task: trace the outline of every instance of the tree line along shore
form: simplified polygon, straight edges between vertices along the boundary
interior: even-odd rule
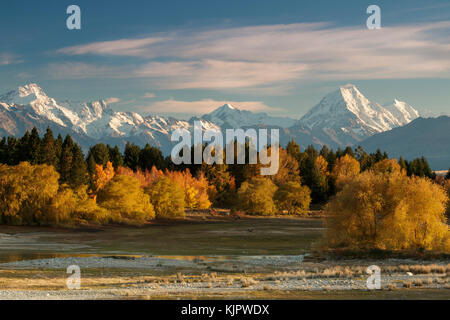
[[[55,138],[49,127],[41,138],[36,128],[19,138],[10,137],[0,140],[0,224],[21,225],[143,224],[154,219],[183,218],[187,209],[229,208],[233,211],[256,215],[306,215],[311,204],[320,204],[324,209],[327,229],[323,246],[327,248],[359,248],[391,250],[429,250],[450,252],[450,233],[447,223],[450,189],[450,172],[444,177],[435,176],[424,157],[409,161],[402,159],[390,159],[388,155],[380,151],[369,154],[360,147],[332,150],[324,146],[320,151],[311,146],[303,150],[293,141],[279,150],[280,162],[278,173],[271,176],[260,176],[261,164],[212,164],[174,165],[158,148],[147,145],[143,148],[127,142],[123,154],[117,146],[98,144],[91,147],[86,157],[77,143],[69,136]]]

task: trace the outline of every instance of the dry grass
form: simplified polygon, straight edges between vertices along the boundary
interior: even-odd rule
[[[419,287],[423,286],[424,282],[423,284],[423,280],[419,279],[415,279],[413,282],[413,285],[417,287]]]
[[[264,291],[273,290],[282,290],[286,286],[291,286],[290,281],[299,281],[301,290],[309,290],[309,288],[321,288],[327,291],[336,289],[334,286],[335,280],[345,279],[347,284],[355,289],[360,288],[361,281],[365,281],[368,276],[365,272],[367,267],[355,264],[340,266],[333,266],[315,263],[302,265],[302,269],[269,273],[255,273],[243,275],[238,273],[206,272],[202,274],[194,274],[190,271],[179,272],[175,271],[169,274],[159,274],[151,275],[147,272],[123,270],[117,271],[92,270],[82,275],[82,289],[104,289],[117,288],[125,290],[144,288],[157,291],[176,290],[182,286],[198,288],[229,288],[235,290],[242,288]],[[389,291],[421,287],[448,288],[450,277],[448,276],[449,264],[408,265],[407,264],[382,266],[382,276],[386,275],[388,284],[383,287]],[[65,273],[57,270],[0,270],[0,288],[7,290],[65,290],[67,277]],[[414,276],[407,278],[405,272],[412,272]],[[395,279],[397,273],[399,278]],[[423,274],[430,274],[424,277]]]
[[[389,272],[398,272],[400,271],[406,273],[406,272],[410,272],[414,274],[449,274],[450,272],[450,264],[444,265],[434,264],[430,264],[428,265],[410,265],[388,266],[384,268],[384,269]]]
[[[258,284],[259,282],[257,281],[252,278],[248,277],[243,277],[239,279],[242,287],[245,288],[253,286]]]
[[[413,284],[413,282],[411,281],[403,281],[403,287],[406,288],[412,288]]]
[[[393,291],[391,290],[396,290],[398,288],[396,283],[388,283],[386,287],[388,290]]]

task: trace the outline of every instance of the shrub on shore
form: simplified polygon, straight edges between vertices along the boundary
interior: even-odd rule
[[[46,210],[51,203],[52,199],[57,195],[59,187],[58,181],[60,176],[56,171],[53,166],[45,165],[31,165],[27,162],[23,162],[15,166],[0,165],[0,211],[1,222],[5,224],[14,224],[19,225],[23,224],[30,225],[39,223],[42,217],[46,215]]]
[[[277,207],[279,211],[287,211],[288,214],[303,215],[308,211],[311,200],[311,192],[307,186],[302,186],[299,182],[290,181],[288,183],[282,184],[274,194],[274,199]]]
[[[184,193],[181,187],[166,177],[161,177],[158,181],[151,186],[152,187],[145,188],[145,192],[150,196],[150,200],[154,208],[156,218],[162,218],[183,217],[185,216],[184,199]]]
[[[247,181],[243,182],[241,186],[238,191],[238,200],[240,208],[250,214],[269,215],[275,214],[277,210],[275,204],[273,200],[274,195],[277,189],[276,185],[268,178],[260,177],[255,177]]]
[[[139,180],[134,177],[121,175],[117,175],[102,189],[98,193],[97,201],[100,206],[106,209],[110,212],[110,222],[123,223],[142,223],[155,217],[155,212],[148,196],[141,187]]]
[[[393,250],[402,249],[450,251],[450,245],[449,229],[444,214],[448,198],[443,188],[426,178],[408,177],[398,172],[386,173],[378,173],[374,171],[369,171],[361,174],[348,181],[340,192],[327,205],[325,211],[327,218],[327,231],[326,240],[329,247],[350,247],[368,249],[375,248]]]

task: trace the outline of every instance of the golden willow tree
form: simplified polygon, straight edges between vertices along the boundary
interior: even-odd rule
[[[450,241],[449,228],[446,222],[445,211],[448,198],[445,191],[440,185],[433,183],[430,179],[417,177],[408,177],[392,163],[385,162],[373,170],[367,171],[346,181],[342,189],[327,205],[325,211],[327,218],[327,229],[326,240],[329,247],[343,247],[368,249],[375,248],[392,250],[409,249],[419,249],[445,251],[450,251]]]
[[[136,177],[121,175],[116,175],[110,182],[106,184],[104,188],[99,191],[97,201],[100,206],[108,210],[114,222],[135,224],[136,223],[143,223],[154,218],[155,216],[155,212],[153,206],[150,201],[150,197],[146,194],[141,186],[140,182]]]
[[[350,181],[355,177],[359,175],[360,171],[360,163],[356,159],[349,155],[344,155],[346,156],[341,157],[337,160],[332,172],[332,176],[335,180],[337,189],[340,190]]]
[[[108,212],[96,204],[95,200],[88,198],[85,185],[72,190],[68,185],[58,183],[59,175],[53,166],[45,165],[32,165],[26,161],[14,166],[0,165],[0,223],[6,224],[29,225],[68,225],[88,222],[93,223],[102,223],[108,221]]]

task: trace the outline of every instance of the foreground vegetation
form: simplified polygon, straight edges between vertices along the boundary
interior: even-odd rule
[[[419,265],[413,263],[407,264],[390,263],[382,266],[381,290],[367,290],[366,285],[367,276],[365,264],[343,261],[338,265],[306,262],[301,265],[277,271],[263,270],[244,272],[239,271],[232,272],[207,270],[210,263],[206,260],[196,266],[171,268],[128,269],[83,267],[83,276],[80,290],[67,290],[66,285],[67,280],[65,270],[57,269],[19,269],[0,269],[0,283],[2,287],[0,298],[5,299],[19,298],[24,299],[105,299],[109,298],[142,299],[197,299],[201,298],[216,299],[255,299],[259,298],[282,299],[306,299],[310,298],[345,299],[447,299],[450,286],[449,271],[450,265],[444,263]],[[414,274],[410,276],[405,273]]]
[[[428,260],[414,259],[387,259],[383,256],[329,259],[321,252],[317,255],[312,253],[315,244],[322,239],[324,231],[322,219],[283,216],[277,217],[243,216],[237,220],[231,216],[209,213],[190,212],[186,218],[174,221],[158,220],[145,227],[121,226],[98,226],[94,228],[56,228],[21,226],[0,226],[0,298],[5,299],[146,299],[203,298],[218,299],[240,298],[247,299],[260,298],[283,299],[326,298],[330,299],[349,298],[363,299],[386,298],[446,299],[448,295],[449,275],[450,269],[448,255],[435,255]],[[367,276],[366,267],[373,264],[379,265],[382,271],[382,290],[368,291],[366,287]],[[66,267],[71,264],[78,264],[82,271],[81,290],[67,290],[66,285],[67,278]],[[311,253],[301,260],[301,254]]]
[[[339,182],[340,190],[337,194],[327,205],[325,211],[327,217],[327,245],[333,247],[345,247],[365,249],[409,250],[416,249],[443,251],[450,251],[450,234],[445,212],[448,201],[447,193],[441,186],[426,178],[416,177],[407,177],[405,173],[395,161],[389,160],[385,160],[375,165],[372,169],[357,175],[343,176],[345,183]]]
[[[0,223],[19,225],[145,224],[157,219],[184,218],[186,209],[207,209],[211,207],[230,207],[234,216],[243,213],[254,215],[307,215],[311,203],[325,205],[328,230],[323,248],[354,248],[396,250],[425,250],[450,251],[449,230],[445,214],[449,207],[450,179],[434,177],[424,157],[410,161],[391,159],[380,151],[369,155],[361,148],[332,151],[325,147],[319,152],[311,146],[303,151],[292,140],[285,149],[280,148],[280,169],[274,176],[259,176],[261,164],[229,165],[190,165],[174,166],[157,148],[147,145],[143,148],[128,143],[123,154],[118,148],[102,144],[92,145],[86,160],[80,148],[69,136],[54,138],[50,128],[41,139],[36,129],[19,139],[11,138],[0,140],[0,187]]]

